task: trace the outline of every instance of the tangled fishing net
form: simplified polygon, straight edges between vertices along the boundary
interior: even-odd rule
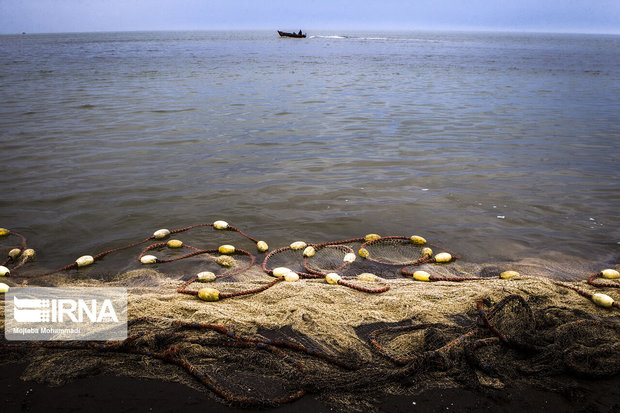
[[[416,236],[381,237],[375,234],[353,239],[314,244],[299,241],[271,251],[265,243],[221,221],[170,231],[161,229],[143,240],[94,255],[56,270],[39,273],[26,271],[32,258],[23,254],[28,250],[25,237],[10,232],[2,234],[3,249],[13,251],[1,265],[9,271],[2,281],[13,286],[58,286],[125,287],[128,291],[128,339],[121,341],[93,342],[16,342],[3,340],[0,346],[0,362],[28,361],[24,378],[59,385],[79,377],[102,373],[181,382],[229,405],[252,407],[278,406],[311,394],[337,408],[357,410],[375,409],[386,395],[414,394],[431,387],[460,387],[479,390],[530,385],[564,394],[575,393],[579,380],[608,378],[620,375],[620,316],[616,290],[620,285],[617,270],[607,269],[576,282],[557,281],[549,273],[553,268],[538,268],[525,261],[507,268],[466,263],[455,253]],[[93,277],[98,262],[111,253],[132,255],[137,268],[103,277]]]

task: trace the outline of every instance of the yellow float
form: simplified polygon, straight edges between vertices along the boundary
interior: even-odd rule
[[[325,278],[327,283],[332,284],[339,284],[337,283],[341,280],[341,276],[335,273],[328,273]]]
[[[143,264],[152,264],[157,262],[157,257],[153,255],[145,255],[140,258],[140,262]]]
[[[419,270],[420,271],[415,271],[413,274],[413,279],[417,280],[418,281],[430,281],[430,275],[429,273],[425,271]]]
[[[441,252],[443,253],[436,254],[435,257],[435,262],[440,263],[446,263],[451,261],[452,259],[452,255],[446,252]]]
[[[79,257],[76,261],[78,267],[82,267],[90,265],[94,263],[94,259],[93,257],[89,255]]]
[[[224,230],[228,228],[228,224],[226,221],[220,220],[218,220],[213,223],[213,228],[219,230]]]
[[[214,301],[218,301],[220,292],[216,289],[210,288],[203,288],[198,291],[198,296],[201,300],[213,302]]]
[[[601,271],[601,275],[605,278],[610,279],[615,279],[620,278],[620,272],[616,271],[618,270],[610,269],[605,269]]]
[[[613,306],[614,301],[611,297],[605,294],[599,293],[594,293],[591,298],[594,303],[600,306],[605,308],[609,308]]]
[[[306,248],[307,244],[305,242],[301,241],[297,241],[290,244],[290,248],[294,250],[298,250],[304,248]]]
[[[272,273],[274,277],[281,278],[285,276],[287,274],[293,270],[288,269],[290,268],[284,267],[277,267],[272,270]]]
[[[264,241],[260,240],[262,241],[258,241],[256,245],[259,252],[264,252],[268,250],[269,249],[268,244]]]
[[[236,260],[232,257],[227,255],[223,255],[215,258],[215,262],[220,265],[226,267],[234,267],[236,264]]]
[[[374,274],[370,273],[362,273],[357,276],[357,277],[359,281],[370,282],[376,282],[378,277]]]
[[[153,233],[153,237],[156,239],[162,239],[170,235],[170,230],[166,229],[159,229]]]
[[[427,243],[426,239],[422,237],[417,235],[414,235],[410,237],[411,242],[415,244],[416,245],[423,245]]]
[[[221,245],[218,249],[218,251],[222,254],[233,254],[235,251],[235,247],[231,245],[225,244],[227,245]]]
[[[304,257],[311,257],[315,255],[315,248],[311,246],[309,246],[304,249],[303,254]]]
[[[201,282],[210,282],[215,281],[217,277],[216,276],[213,272],[208,271],[204,271],[197,274],[197,280]]]
[[[505,279],[513,279],[520,278],[520,273],[516,271],[508,270],[509,271],[505,271],[500,274],[500,278]]]
[[[288,282],[295,282],[299,280],[300,279],[299,275],[296,272],[290,271],[288,273],[284,275],[284,280]]]

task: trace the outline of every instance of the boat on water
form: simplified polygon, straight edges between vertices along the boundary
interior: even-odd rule
[[[306,34],[302,33],[301,29],[298,33],[292,33],[280,31],[278,30],[279,35],[282,37],[301,38],[306,38]]]

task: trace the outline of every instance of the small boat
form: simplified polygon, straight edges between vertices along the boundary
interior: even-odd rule
[[[299,32],[300,33],[292,33],[280,31],[278,30],[279,35],[282,37],[301,38],[306,38],[306,34],[302,33],[301,29]]]

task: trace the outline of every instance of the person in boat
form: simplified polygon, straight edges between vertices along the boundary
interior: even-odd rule
[[[300,30],[298,34],[300,37],[302,34],[302,30]]]

